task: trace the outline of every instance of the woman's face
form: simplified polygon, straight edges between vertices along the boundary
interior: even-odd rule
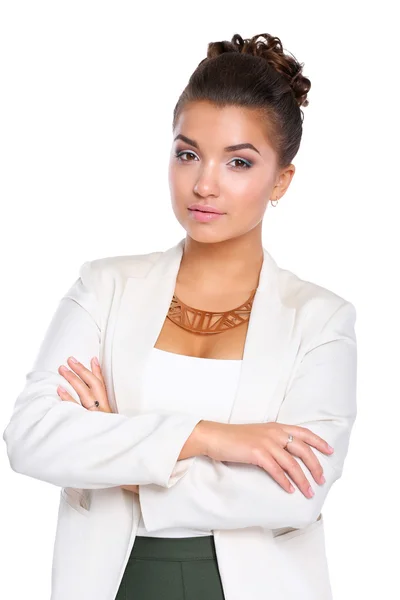
[[[257,114],[249,109],[230,106],[219,108],[208,102],[203,101],[187,104],[180,115],[173,134],[174,139],[169,164],[169,183],[173,210],[177,219],[191,238],[203,242],[215,242],[230,239],[248,233],[261,223],[269,201],[284,194],[283,186],[277,187],[281,175],[277,170],[277,156],[268,141]],[[209,205],[224,214],[217,216],[190,210],[192,204]],[[294,173],[294,165],[282,176],[288,186]],[[248,147],[229,148],[242,144]]]

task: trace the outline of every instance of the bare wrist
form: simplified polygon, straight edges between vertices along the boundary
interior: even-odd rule
[[[179,456],[179,460],[191,457],[206,455],[208,446],[208,433],[213,423],[212,421],[200,420],[195,427],[183,447]]]
[[[201,420],[195,427],[195,432],[197,448],[197,455],[201,456],[203,455],[207,455],[208,443],[208,436],[210,428],[212,421],[205,420]]]

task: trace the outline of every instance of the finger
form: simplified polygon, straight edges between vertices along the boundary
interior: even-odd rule
[[[81,404],[85,406],[92,403],[92,395],[91,391],[87,385],[73,372],[67,368],[63,365],[61,365],[58,370],[61,375],[68,381],[80,397]]]
[[[96,390],[96,392],[104,408],[102,410],[112,413],[113,412],[110,405],[108,397],[107,387],[105,381],[102,371],[101,366],[97,357],[93,357],[91,360],[92,369],[96,376],[100,380],[101,389],[98,393]]]
[[[103,376],[100,364],[99,365],[97,357],[93,357],[91,360],[91,365],[92,371],[94,374],[102,383],[105,387],[105,382]]]
[[[265,453],[258,464],[267,472],[268,472],[275,481],[286,491],[292,494],[295,490],[282,468],[270,453]]]
[[[95,375],[98,379],[100,383],[100,389],[95,391],[95,395],[99,400],[103,411],[112,413],[113,412],[111,408],[109,403],[107,389],[106,385],[101,368],[97,357],[93,357],[91,360],[91,364],[92,370]]]
[[[295,438],[293,441],[288,444],[285,450],[289,452],[293,455],[297,456],[302,459],[303,463],[307,466],[317,484],[321,485],[326,482],[323,473],[323,468],[316,455],[309,445],[305,442],[301,441],[299,438]]]
[[[60,367],[59,372],[69,381],[80,397],[81,403],[85,408],[89,408],[93,405],[94,399],[98,400],[100,404],[100,412],[112,412],[108,399],[107,393],[102,375],[99,377],[94,373],[88,369],[81,363],[72,359],[75,357],[69,357],[67,361],[72,370],[64,369]],[[92,359],[91,363],[92,369],[95,365]],[[78,374],[77,376],[74,371]]]
[[[78,361],[74,362],[73,357],[69,357],[67,361],[69,365],[79,376],[86,384],[91,393],[88,397],[91,401],[94,397],[99,401],[103,411],[111,412],[109,406],[108,399],[103,377],[100,370],[100,376],[86,368],[83,364]],[[92,369],[95,365],[93,360],[90,361]]]
[[[58,386],[57,388],[57,392],[61,399],[64,400],[76,403],[77,404],[81,404],[75,400],[62,386]]]
[[[82,380],[88,387],[93,388],[98,384],[98,379],[94,373],[90,369],[86,368],[83,364],[72,357],[69,357],[67,360],[68,365],[73,371],[77,373]]]
[[[305,497],[310,498],[314,495],[314,493],[308,480],[299,464],[292,455],[277,444],[275,444],[270,446],[270,450],[275,460],[291,478]],[[291,451],[297,455],[299,442],[293,441],[288,446],[292,446]]]
[[[305,438],[306,440],[310,440],[310,436],[308,434],[314,435],[310,431],[300,427],[296,428],[298,433],[293,434],[293,441],[289,442],[285,437],[289,428],[285,427],[283,437],[278,440],[282,442],[282,449],[297,457],[301,458],[303,462],[307,467],[311,473],[315,481],[320,485],[325,484],[325,479],[323,473],[323,468],[316,455],[309,445],[308,441],[304,441],[300,438]],[[293,432],[295,428],[290,427]],[[315,436],[320,439],[319,436]]]
[[[307,443],[301,443],[301,454],[300,456],[304,463],[311,473],[316,483],[320,485],[324,484],[326,480],[324,476],[323,468],[317,457],[311,448]]]
[[[285,432],[290,433],[294,436],[300,437],[300,439],[324,453],[329,455],[333,453],[334,449],[322,438],[307,428],[302,427],[298,426],[292,426],[282,425],[282,428]]]

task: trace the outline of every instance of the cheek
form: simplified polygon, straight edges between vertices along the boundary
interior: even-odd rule
[[[230,214],[234,217],[242,218],[249,221],[261,217],[267,207],[270,190],[269,182],[261,178],[247,178],[242,177],[237,179],[234,185],[230,185],[229,190],[226,190],[226,194],[230,199]]]
[[[255,165],[249,169],[238,172],[230,172],[226,171],[221,181],[221,193],[226,192],[230,197],[238,199],[254,199],[256,202],[267,194],[272,181],[272,174],[263,166]]]
[[[193,184],[192,180],[188,180],[188,173],[184,173],[185,169],[181,169],[170,167],[168,177],[169,181],[170,199],[173,210],[177,217],[186,214],[186,205],[192,197]],[[185,170],[189,171],[190,169]]]
[[[193,176],[194,178],[193,169],[181,166],[171,161],[168,172],[169,182],[171,189],[185,189],[187,193],[188,186],[191,187],[194,185]]]
[[[271,184],[269,176],[262,172],[260,168],[254,167],[247,172],[241,173],[227,173],[227,176],[221,181],[221,185],[230,195],[245,198],[257,198],[266,194]]]
[[[229,214],[229,218],[239,223],[246,224],[249,226],[257,224],[263,217],[267,206],[267,201],[265,196],[263,196],[258,198],[252,197],[251,200],[242,197],[239,202],[235,202]]]

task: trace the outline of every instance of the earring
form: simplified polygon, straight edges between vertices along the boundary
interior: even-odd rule
[[[272,206],[275,207],[276,207],[279,200],[279,198],[275,199],[277,200],[272,200],[270,201]],[[273,204],[273,202],[276,202],[276,204]]]

